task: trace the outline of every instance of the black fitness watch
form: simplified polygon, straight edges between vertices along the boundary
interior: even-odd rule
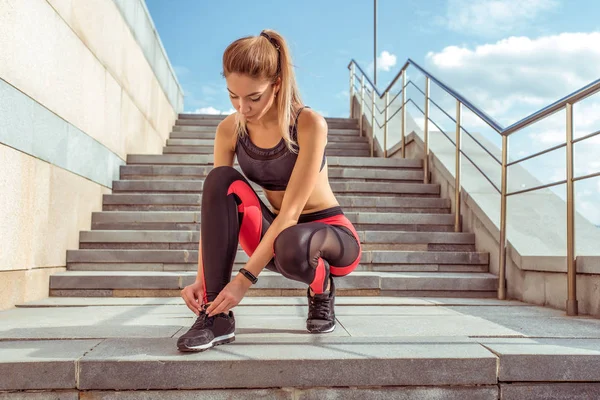
[[[241,273],[248,279],[253,283],[251,284],[256,284],[258,280],[259,279],[250,272],[244,268],[240,268],[239,272]]]

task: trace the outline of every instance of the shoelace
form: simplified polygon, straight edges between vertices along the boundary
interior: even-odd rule
[[[210,317],[206,314],[205,310],[200,310],[200,314],[195,322],[192,326],[191,329],[201,329],[213,323],[215,317]]]
[[[327,319],[330,315],[330,299],[328,295],[316,295],[310,298],[309,319]]]

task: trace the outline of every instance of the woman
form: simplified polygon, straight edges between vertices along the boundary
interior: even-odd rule
[[[343,213],[329,184],[326,163],[327,124],[322,116],[302,104],[297,87],[288,46],[282,36],[271,30],[264,30],[259,36],[239,38],[228,46],[223,56],[223,72],[232,103],[237,112],[224,119],[217,128],[214,149],[214,166],[203,183],[198,273],[195,283],[184,288],[181,294],[187,305],[198,317],[192,328],[177,340],[180,351],[202,351],[219,344],[232,342],[235,337],[235,323],[232,308],[238,304],[264,268],[277,272],[288,278],[306,283],[309,308],[306,328],[312,333],[332,332],[335,327],[334,301],[335,295],[333,277],[348,275],[360,262],[361,244],[355,229]],[[239,241],[244,250],[251,258],[232,280],[231,273]],[[260,200],[244,176],[262,187],[273,212]],[[244,175],[232,167],[235,155]]]

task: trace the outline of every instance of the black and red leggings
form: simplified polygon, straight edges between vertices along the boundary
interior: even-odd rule
[[[230,280],[239,242],[246,253],[251,256],[276,216],[259,198],[244,176],[234,168],[227,166],[212,168],[204,182],[201,213],[201,250],[204,274],[205,302],[213,301]],[[340,207],[336,206],[328,209],[300,216],[298,224],[284,229],[275,240],[273,257],[265,267],[270,270],[281,273],[285,277],[306,283],[318,294],[323,292],[328,283],[328,272],[332,276],[344,276],[353,271],[359,263],[362,251],[358,235],[352,224],[345,216]]]

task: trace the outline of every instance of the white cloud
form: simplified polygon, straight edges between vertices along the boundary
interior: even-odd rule
[[[474,48],[453,46],[448,47],[439,52],[429,52],[426,57],[426,69],[457,90],[476,105],[505,124],[509,124],[526,115],[543,107],[599,78],[598,67],[600,63],[600,31],[591,33],[565,33],[533,39],[526,37],[511,37],[494,43],[481,45]],[[595,120],[594,115],[589,116]]]
[[[382,51],[377,58],[377,70],[380,71],[386,71],[386,72],[390,71],[392,67],[396,66],[397,60],[397,56],[387,51]],[[374,63],[371,61],[367,68],[367,73],[372,74],[374,69]]]
[[[446,17],[438,17],[437,20],[451,30],[459,32],[480,35],[503,35],[525,25],[529,25],[544,13],[555,9],[559,6],[559,2],[555,0],[448,0]]]
[[[221,111],[211,106],[209,107],[205,107],[197,109],[191,113],[199,114],[220,115],[228,115],[233,113],[237,111],[231,107],[228,111]]]
[[[349,99],[349,92],[347,91],[340,91],[336,96],[336,98],[341,99]]]
[[[391,71],[389,70],[396,65],[397,59],[396,55],[392,54],[387,51],[383,51],[379,57],[377,57],[377,66],[379,70],[387,71]]]

